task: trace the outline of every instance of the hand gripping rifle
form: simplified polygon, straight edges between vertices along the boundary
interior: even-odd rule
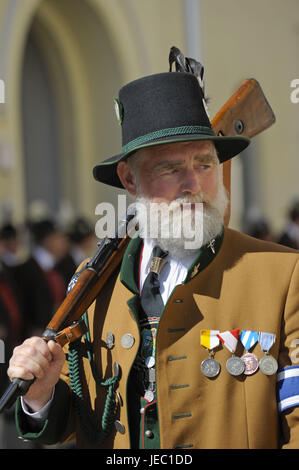
[[[100,293],[107,281],[120,264],[131,237],[127,230],[129,223],[134,217],[133,213],[128,213],[126,219],[122,221],[114,238],[106,238],[99,242],[98,247],[94,255],[81,270],[75,274],[70,284],[66,297],[47,326],[42,336],[45,341],[53,340],[62,346],[77,339],[85,333],[85,324],[81,318]],[[244,81],[236,91],[220,110],[212,121],[212,126],[216,134],[223,135],[240,135],[251,138],[271,126],[275,121],[275,116],[264,95],[259,83],[254,79]],[[0,400],[0,413],[6,408],[12,407],[18,396],[25,394],[35,379],[26,380],[14,378]],[[224,163],[224,184],[230,194],[230,161]],[[229,220],[229,211],[226,216],[226,226]]]

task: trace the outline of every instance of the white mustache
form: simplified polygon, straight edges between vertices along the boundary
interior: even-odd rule
[[[192,204],[201,203],[207,204],[213,207],[213,204],[209,197],[202,194],[199,194],[195,195],[187,195],[176,199],[170,202],[162,201],[157,202],[149,200],[146,201],[151,205],[152,204],[157,206],[161,205],[168,206],[170,209],[174,207],[179,206],[178,207],[183,204],[188,204],[188,203]]]

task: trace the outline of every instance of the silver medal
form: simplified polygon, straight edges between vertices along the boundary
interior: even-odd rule
[[[245,365],[244,361],[240,358],[236,356],[233,356],[229,358],[226,363],[226,367],[229,373],[234,376],[238,376],[244,373],[245,369]]]
[[[272,375],[276,373],[278,369],[278,364],[276,360],[273,356],[269,355],[266,354],[259,362],[259,367],[262,372],[267,375]]]
[[[206,377],[212,378],[217,376],[219,374],[220,370],[220,365],[216,360],[212,358],[207,358],[209,359],[205,359],[201,364],[201,369],[203,373]]]
[[[266,375],[272,375],[276,373],[278,368],[278,364],[276,360],[273,356],[269,355],[268,352],[274,344],[277,336],[273,333],[261,332],[259,334],[259,341],[261,348],[265,354],[263,358],[262,357],[259,363],[259,366],[262,372]]]
[[[247,375],[251,375],[255,373],[258,369],[259,367],[259,363],[258,359],[254,354],[250,353],[245,353],[241,358],[244,363],[245,363],[245,367],[244,374]]]

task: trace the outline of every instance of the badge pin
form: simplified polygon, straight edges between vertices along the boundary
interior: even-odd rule
[[[122,125],[123,119],[123,106],[119,100],[120,99],[116,98],[114,100],[114,104],[116,116],[118,121],[119,125]]]
[[[145,364],[147,368],[152,368],[155,364],[155,358],[152,356],[148,356],[145,360]]]
[[[148,402],[152,402],[153,401],[155,396],[154,397],[154,392],[150,390],[147,390],[145,393],[144,397]]]
[[[194,267],[192,272],[191,275],[191,279],[192,279],[198,274],[200,266],[200,263],[197,263]]]

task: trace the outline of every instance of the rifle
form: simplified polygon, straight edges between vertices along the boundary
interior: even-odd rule
[[[254,78],[245,80],[231,97],[218,112],[211,122],[214,132],[219,135],[228,136],[240,135],[252,138],[268,128],[275,122],[275,116],[265,96],[261,87]],[[230,217],[231,183],[231,159],[223,163],[223,181],[229,196],[229,203],[225,217],[224,224],[228,225]]]
[[[117,232],[113,238],[105,238],[98,243],[98,248],[93,256],[80,271],[75,274],[70,283],[67,295],[47,326],[42,336],[45,341],[53,340],[62,346],[79,338],[86,332],[85,323],[81,318],[100,293],[108,280],[116,270],[120,263],[131,237],[134,226],[133,222],[134,214],[128,211],[126,218],[121,222]],[[259,83],[254,79],[244,81],[238,89],[220,110],[212,121],[212,126],[216,134],[225,135],[241,135],[251,138],[266,129],[275,122],[275,116],[265,97]],[[35,379],[27,380],[15,378],[4,393],[0,400],[0,413],[6,408],[10,408],[19,396],[25,394]],[[225,163],[224,182],[228,191],[230,192],[230,161]],[[131,221],[131,232],[127,230]],[[229,217],[229,212],[225,222],[228,223]]]

